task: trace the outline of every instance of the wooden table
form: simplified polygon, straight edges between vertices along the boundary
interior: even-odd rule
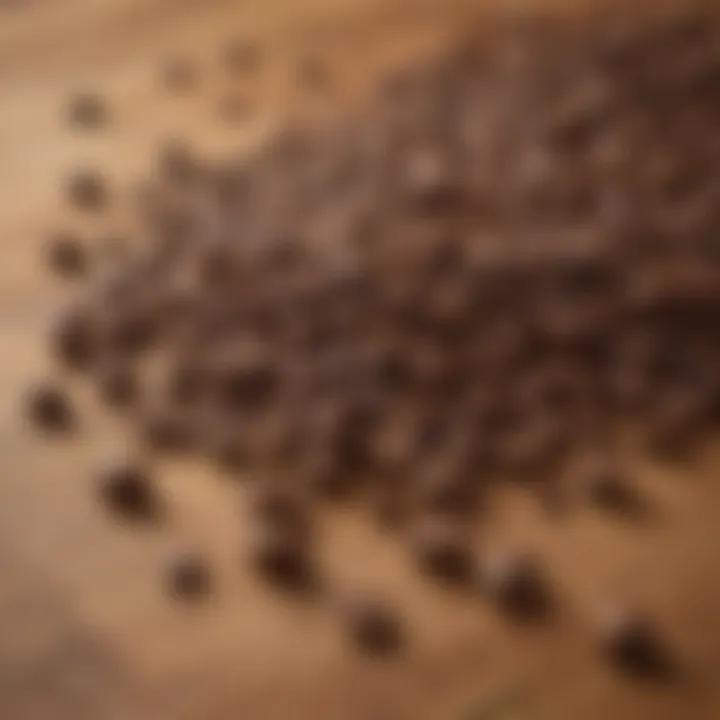
[[[172,512],[162,528],[129,532],[108,521],[97,505],[90,472],[99,455],[129,443],[121,425],[99,412],[89,390],[79,385],[75,394],[83,409],[83,433],[72,443],[38,441],[23,423],[20,402],[28,382],[55,372],[46,357],[43,327],[70,290],[47,274],[40,259],[43,240],[55,226],[77,227],[92,235],[125,229],[121,203],[96,227],[72,215],[62,204],[59,187],[67,172],[80,164],[101,165],[119,189],[148,168],[159,137],[188,135],[209,152],[250,145],[273,128],[279,116],[303,108],[293,84],[294,59],[308,52],[330,56],[338,79],[338,99],[348,107],[362,99],[379,71],[436,51],[475,15],[478,3],[460,1],[364,0],[0,0],[0,473],[0,717],[15,720],[80,718],[297,720],[507,719],[707,718],[720,716],[716,683],[720,669],[720,572],[717,523],[720,518],[720,488],[711,446],[690,466],[667,468],[628,456],[654,508],[651,520],[637,527],[584,511],[562,520],[550,520],[522,490],[507,490],[478,541],[528,544],[546,559],[561,599],[561,613],[549,628],[519,629],[501,620],[483,601],[426,585],[414,574],[401,543],[378,534],[360,508],[328,512],[321,555],[339,589],[374,588],[396,601],[411,632],[407,652],[397,660],[371,663],[348,650],[331,614],[317,604],[292,602],[266,591],[241,567],[242,525],[232,484],[200,465],[160,462],[156,470]],[[674,687],[644,687],[616,677],[599,659],[590,630],[596,606],[617,593],[647,605],[666,632],[687,670]],[[177,608],[162,592],[160,574],[165,553],[186,545],[203,549],[213,561],[219,590],[207,607]],[[103,90],[113,111],[110,127],[92,136],[71,132],[62,116],[69,94],[86,88]],[[221,44],[235,34],[257,37],[267,50],[259,81],[230,81],[218,67]],[[188,98],[174,97],[160,88],[161,69],[168,58],[185,51],[198,60],[201,84]],[[226,92],[246,91],[256,110],[246,123],[230,126],[218,118],[217,107]]]

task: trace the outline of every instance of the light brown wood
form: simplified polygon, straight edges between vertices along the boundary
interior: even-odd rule
[[[400,660],[373,664],[348,651],[328,608],[282,600],[260,587],[243,569],[241,516],[232,484],[203,467],[162,462],[156,470],[171,505],[171,520],[161,529],[128,532],[111,523],[96,504],[90,472],[98,456],[128,442],[121,425],[99,412],[86,388],[76,388],[85,424],[77,443],[42,443],[23,425],[20,400],[29,381],[54,372],[45,355],[44,326],[69,289],[48,276],[39,258],[46,232],[62,224],[95,232],[108,226],[124,230],[121,205],[97,227],[84,226],[63,207],[59,189],[66,172],[79,164],[99,164],[120,189],[149,166],[157,139],[170,135],[190,136],[211,152],[250,145],[299,105],[292,83],[293,58],[309,50],[331,56],[340,79],[340,100],[349,106],[362,97],[379,71],[433,53],[474,18],[479,3],[456,0],[140,0],[0,1],[0,453],[0,717],[15,720],[84,718],[304,720],[503,719],[709,718],[720,716],[720,568],[717,524],[720,510],[717,455],[709,447],[692,467],[664,468],[630,457],[655,510],[651,521],[637,528],[586,513],[551,521],[521,491],[508,491],[477,541],[526,544],[546,558],[563,605],[558,620],[546,629],[520,630],[500,621],[484,602],[426,586],[414,574],[402,545],[379,535],[359,508],[328,514],[321,553],[339,589],[376,588],[398,604],[410,629],[411,645]],[[596,606],[616,593],[636,600],[656,615],[687,670],[675,687],[641,687],[615,677],[599,660],[590,630]],[[249,125],[230,129],[217,119],[216,105],[229,82],[217,67],[221,43],[235,34],[257,37],[267,52],[260,80],[246,86],[258,109]],[[159,579],[164,555],[177,545],[199,547],[211,557],[218,576],[218,595],[207,608],[178,609],[164,597]],[[110,103],[113,121],[107,130],[88,136],[70,131],[62,115],[68,96],[85,88],[100,90]],[[202,74],[198,92],[186,98],[172,97],[159,88],[163,63],[179,51],[196,57]]]

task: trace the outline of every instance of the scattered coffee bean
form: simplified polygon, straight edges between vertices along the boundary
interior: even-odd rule
[[[667,679],[672,669],[669,653],[663,645],[647,619],[627,610],[613,608],[604,613],[599,624],[600,645],[610,661],[619,669],[631,675],[643,678],[658,680]]]
[[[207,598],[212,589],[212,581],[210,571],[204,560],[198,555],[191,553],[184,553],[173,559],[168,567],[167,582],[168,590],[172,597],[184,601],[198,601]]]
[[[132,520],[148,520],[156,518],[159,509],[158,499],[149,477],[142,467],[128,462],[121,462],[102,469],[98,474],[100,498],[106,507],[118,516]]]
[[[81,308],[72,308],[59,318],[53,327],[51,340],[54,353],[60,362],[71,369],[80,370],[86,370],[96,358],[97,352],[97,333],[88,311]]]
[[[420,569],[429,576],[444,581],[463,582],[468,579],[471,558],[463,530],[454,519],[429,517],[422,520],[415,532],[413,542],[414,552]]]
[[[300,541],[295,532],[276,523],[261,523],[256,526],[251,543],[250,557],[252,564],[261,577],[277,587],[294,591],[306,591],[312,587],[316,580],[306,544]]]
[[[515,618],[526,620],[540,618],[546,615],[550,607],[550,599],[546,582],[536,560],[532,556],[505,552],[487,556],[481,559],[478,575],[481,587],[498,603],[501,608]]]
[[[403,639],[401,627],[396,614],[390,606],[376,599],[364,597],[355,597],[346,602],[343,608],[348,632],[352,641],[359,650],[373,656],[385,656],[397,653],[401,648]]]
[[[82,169],[74,172],[67,181],[67,198],[72,205],[81,210],[95,212],[104,210],[109,201],[109,193],[106,181],[102,174],[98,171],[89,169]]]
[[[87,92],[78,95],[71,99],[68,109],[68,119],[73,126],[84,129],[98,129],[107,123],[108,119],[108,112],[107,107],[103,99],[98,94]]]
[[[70,278],[78,278],[86,274],[88,267],[88,260],[86,248],[80,240],[69,233],[59,233],[51,238],[46,248],[46,256],[49,267],[59,275]]]
[[[498,44],[470,41],[441,61],[405,73],[399,83],[354,120],[333,128],[286,128],[259,153],[217,161],[197,158],[187,146],[168,144],[139,201],[137,237],[115,277],[97,277],[84,304],[66,316],[53,333],[54,350],[65,366],[102,370],[101,360],[133,365],[144,388],[161,387],[160,405],[173,408],[156,427],[153,413],[137,413],[136,431],[166,448],[180,417],[195,450],[207,452],[241,478],[240,467],[268,493],[253,517],[261,527],[251,555],[262,574],[287,587],[312,575],[307,545],[310,517],[270,498],[276,469],[298,493],[339,496],[401,504],[405,520],[420,520],[412,545],[421,568],[432,577],[457,580],[474,578],[467,543],[476,491],[491,495],[507,475],[538,481],[565,461],[571,450],[611,440],[614,428],[631,413],[657,449],[680,449],[717,420],[720,392],[716,369],[720,355],[717,185],[718,23],[708,18],[701,33],[672,20],[640,26],[619,40],[592,26],[583,36],[531,23],[502,33]],[[517,617],[534,615],[547,591],[535,568],[515,556],[485,570],[487,591]],[[569,476],[597,505],[627,508],[618,477],[598,468]],[[101,210],[111,199],[101,174],[79,169],[66,189],[75,207]],[[195,65],[180,57],[167,67],[168,88],[187,92],[197,80]],[[328,88],[330,68],[313,56],[297,69],[305,86]],[[223,57],[230,70],[241,74],[257,64],[256,50],[241,41]]]
[[[584,472],[586,490],[591,503],[603,509],[623,513],[628,513],[638,508],[639,499],[632,485],[622,469],[606,458],[598,456],[589,459]]]
[[[51,383],[42,383],[30,388],[27,393],[27,412],[30,420],[35,427],[45,431],[56,432],[66,432],[74,427],[75,415],[68,396],[62,388]]]

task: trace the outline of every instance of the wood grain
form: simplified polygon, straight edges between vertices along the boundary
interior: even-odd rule
[[[396,662],[372,664],[349,653],[327,609],[276,598],[242,570],[242,530],[233,487],[201,465],[160,462],[156,470],[171,505],[170,521],[160,529],[131,533],[109,522],[95,503],[90,470],[99,455],[129,442],[121,424],[101,414],[87,388],[76,388],[85,423],[77,443],[42,443],[30,435],[19,414],[22,391],[33,378],[54,372],[45,356],[43,327],[69,289],[48,277],[39,259],[45,233],[57,226],[77,227],[90,234],[124,229],[123,194],[130,180],[148,169],[157,139],[171,135],[191,136],[209,153],[253,145],[287,113],[304,110],[292,81],[293,58],[310,51],[328,54],[338,78],[338,101],[348,109],[363,99],[377,74],[434,52],[476,16],[478,3],[447,0],[414,3],[409,0],[99,0],[0,2],[0,496],[1,718],[97,718],[303,720],[503,719],[710,718],[720,713],[716,683],[720,667],[720,571],[717,524],[720,505],[716,452],[709,446],[692,467],[660,468],[628,455],[654,507],[653,522],[634,528],[587,513],[560,521],[545,518],[530,498],[515,490],[500,499],[491,526],[479,530],[479,541],[528,543],[546,558],[562,599],[562,612],[553,627],[525,632],[506,625],[482,602],[426,586],[414,575],[402,546],[377,534],[360,508],[328,513],[322,556],[339,588],[377,588],[399,603],[413,639],[405,656]],[[687,670],[675,687],[638,687],[613,676],[598,659],[588,627],[597,602],[617,591],[646,602],[667,632]],[[209,607],[189,611],[174,606],[163,596],[159,574],[166,551],[187,543],[208,553],[218,574],[219,593]],[[248,124],[230,128],[217,118],[217,103],[229,86],[216,60],[223,41],[237,33],[258,39],[266,54],[261,76],[240,86],[257,108]],[[64,209],[59,188],[65,174],[79,163],[102,166],[118,191],[117,205],[103,223],[88,223]],[[84,88],[102,90],[113,112],[110,128],[90,138],[69,131],[62,115],[68,96]],[[162,65],[179,52],[197,60],[202,84],[191,98],[173,98],[159,88]]]

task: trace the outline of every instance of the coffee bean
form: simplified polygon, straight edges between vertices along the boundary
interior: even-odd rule
[[[212,589],[212,580],[209,568],[201,557],[193,553],[184,553],[172,559],[167,569],[167,587],[171,596],[179,600],[196,602],[207,598]]]
[[[67,181],[67,196],[70,203],[77,208],[84,211],[98,212],[104,210],[109,202],[109,191],[104,177],[99,171],[90,169],[81,169],[74,172]]]
[[[423,519],[415,531],[413,542],[413,548],[420,569],[430,577],[445,581],[462,582],[467,581],[470,568],[470,555],[463,531],[457,522],[451,519],[430,517]]]
[[[403,641],[403,635],[400,623],[394,610],[386,603],[374,598],[357,596],[344,603],[343,608],[348,633],[355,646],[364,653],[374,656],[386,656],[396,654],[401,648]]]
[[[545,580],[535,559],[528,555],[506,552],[487,555],[481,560],[478,573],[480,585],[498,604],[500,608],[515,618],[523,620],[538,619],[546,615],[550,607],[550,598]]]
[[[119,308],[105,315],[103,333],[108,345],[112,351],[122,356],[136,356],[148,350],[153,344],[157,338],[157,321],[154,308],[143,304],[128,305],[123,308]]]
[[[145,521],[156,518],[159,510],[159,501],[149,477],[141,466],[128,462],[118,462],[100,470],[98,475],[100,498],[103,503],[110,511],[123,518],[136,521],[140,520]]]
[[[603,509],[624,513],[635,509],[638,503],[636,494],[625,473],[610,460],[600,457],[589,458],[584,474],[584,479],[588,496],[592,503]]]
[[[253,566],[263,579],[280,588],[295,591],[307,591],[315,583],[314,570],[305,544],[298,541],[296,534],[285,526],[274,523],[260,523],[256,528],[251,542],[250,557]]]
[[[28,390],[26,400],[29,419],[36,428],[55,433],[64,433],[71,429],[76,421],[75,414],[68,396],[63,388],[47,382],[35,385]]]
[[[271,359],[251,349],[247,352],[241,350],[239,354],[217,359],[214,379],[223,402],[229,409],[251,412],[263,409],[273,398],[278,388],[279,379],[277,369]]]
[[[51,338],[54,354],[63,365],[76,370],[86,370],[95,359],[97,352],[97,343],[96,328],[87,310],[80,308],[72,308],[57,320],[51,331]]]
[[[100,95],[90,92],[86,92],[77,95],[70,100],[68,107],[68,120],[73,126],[84,129],[97,129],[105,125],[108,120],[108,110],[104,101]]]
[[[671,659],[667,650],[662,644],[657,634],[647,619],[629,610],[621,608],[610,608],[601,616],[598,629],[600,643],[603,651],[611,663],[620,670],[634,676],[650,679],[667,679],[672,670]]]
[[[76,278],[84,276],[88,269],[88,259],[86,250],[81,241],[70,233],[59,233],[51,238],[46,248],[46,259],[50,268],[59,275],[70,278]]]

